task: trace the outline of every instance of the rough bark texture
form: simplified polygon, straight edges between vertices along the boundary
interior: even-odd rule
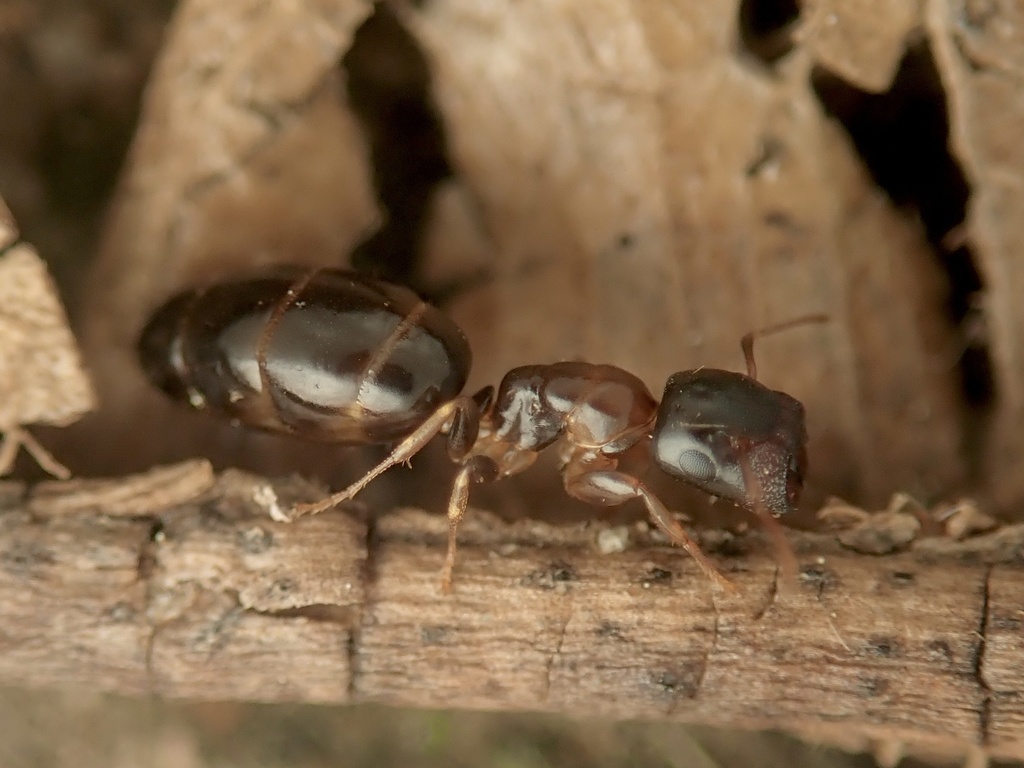
[[[446,527],[443,518],[408,509],[368,523],[353,514],[334,512],[292,524],[272,522],[266,506],[315,497],[321,490],[295,481],[274,483],[230,471],[193,501],[195,488],[167,495],[166,473],[208,482],[202,462],[131,480],[143,499],[148,481],[155,492],[151,514],[118,506],[105,516],[103,486],[52,483],[25,501],[14,484],[5,485],[0,527],[0,680],[28,685],[79,685],[126,693],[209,699],[345,702],[377,701],[416,706],[562,711],[582,715],[664,719],[747,728],[777,728],[847,744],[898,740],[918,749],[955,753],[981,747],[992,755],[1023,757],[1018,583],[1024,566],[1024,527],[1011,527],[964,543],[922,538],[909,552],[878,558],[851,553],[829,536],[794,536],[802,569],[795,581],[780,579],[770,554],[754,536],[719,539],[716,558],[739,589],[735,595],[715,593],[684,553],[653,541],[643,529],[632,529],[624,551],[603,555],[595,544],[603,525],[556,527],[535,523],[504,524],[484,513],[472,512],[462,529],[454,595],[440,596],[437,582]]]

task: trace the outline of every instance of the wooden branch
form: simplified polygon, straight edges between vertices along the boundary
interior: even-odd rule
[[[844,743],[897,740],[943,751],[982,747],[993,756],[1024,757],[1023,635],[1019,594],[1024,528],[1011,526],[964,543],[925,539],[903,554],[874,558],[845,551],[829,536],[792,534],[802,568],[797,581],[777,580],[774,561],[755,535],[704,542],[739,588],[738,595],[715,593],[684,553],[653,541],[641,528],[555,527],[534,522],[502,523],[487,513],[472,512],[461,531],[454,595],[440,596],[438,584],[446,525],[442,517],[405,509],[368,524],[357,514],[334,512],[290,524],[273,521],[266,513],[321,493],[300,481],[274,483],[230,471],[214,480],[200,461],[194,486],[162,476],[148,514],[121,498],[105,515],[102,488],[95,481],[44,484],[26,499],[11,482],[0,488],[0,681],[28,685],[78,685],[123,693],[211,699],[341,702],[376,701],[415,706],[556,711],[627,718],[656,718],[748,728],[777,728]],[[602,540],[627,544],[623,551],[603,555],[595,541]]]

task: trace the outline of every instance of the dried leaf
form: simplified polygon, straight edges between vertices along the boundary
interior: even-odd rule
[[[406,8],[405,18],[430,55],[454,161],[488,240],[490,282],[466,293],[453,308],[477,355],[473,385],[495,382],[513,365],[565,359],[610,362],[635,372],[657,393],[670,372],[701,365],[740,368],[739,338],[754,328],[804,313],[826,311],[833,319],[827,327],[795,330],[758,345],[762,380],[803,400],[808,408],[813,487],[878,505],[899,487],[930,497],[961,484],[958,381],[940,355],[947,346],[943,275],[916,222],[895,209],[865,171],[848,138],[824,114],[809,81],[817,56],[838,44],[816,36],[769,71],[736,51],[736,15],[712,4],[594,2],[578,7],[555,4],[449,0]],[[889,26],[884,59],[864,63],[891,71],[912,14]],[[869,34],[842,27],[850,46]],[[464,248],[464,230],[458,229],[452,248]],[[435,239],[432,253],[445,252]]]
[[[804,4],[802,16],[805,20],[799,34],[800,39],[818,63],[865,90],[880,92],[888,88],[903,56],[908,38],[922,23],[921,0],[814,0]]]
[[[817,517],[827,530],[846,530],[854,527],[870,518],[871,513],[836,497],[830,497],[818,512]]]
[[[1021,310],[1021,297],[1024,293],[1024,219],[1018,214],[1024,207],[1024,149],[1018,131],[1024,116],[1024,44],[1024,8],[1020,4],[972,2],[961,4],[928,2],[927,24],[938,67],[949,96],[952,148],[970,180],[973,189],[968,211],[966,240],[975,255],[986,283],[983,301],[995,370],[996,402],[988,448],[984,482],[996,509],[1018,510],[1024,497],[1024,432],[1019,428],[1024,421],[1024,314]]]
[[[861,554],[880,555],[890,554],[904,550],[916,539],[922,525],[916,516],[902,512],[881,512],[871,516],[853,528],[838,535],[838,539],[842,545]]]
[[[949,95],[954,144],[976,190],[965,238],[977,251],[989,281],[1001,404],[989,475],[1008,492],[1024,483],[1015,468],[1024,450],[1017,426],[1024,418],[1024,329],[1016,307],[1024,285],[1012,233],[1023,157],[1009,118],[984,117],[986,103],[1022,104],[1015,82],[1021,59],[1011,44],[1015,9],[969,7],[958,17],[943,3],[888,0],[805,3],[790,52],[770,67],[738,47],[736,6],[598,0],[584,5],[437,0],[393,5],[426,53],[456,176],[436,199],[424,273],[436,278],[486,275],[450,307],[472,342],[476,363],[471,385],[494,383],[514,365],[573,358],[613,363],[638,374],[655,393],[675,370],[703,366],[740,368],[739,337],[754,328],[808,312],[829,312],[832,323],[773,337],[757,347],[762,380],[806,403],[810,436],[810,502],[834,492],[876,508],[898,488],[923,499],[945,498],[967,486],[960,376],[949,360],[956,338],[949,319],[947,274],[916,217],[896,207],[867,170],[845,131],[827,116],[811,82],[812,70],[827,67],[864,90],[886,90],[910,40],[926,33]],[[102,356],[104,388],[133,421],[145,396],[129,349],[144,315],[174,285],[280,257],[311,263],[342,257],[376,219],[367,154],[332,69],[371,6],[353,1],[302,5],[194,0],[183,5],[154,80],[121,194],[104,241],[99,314],[89,337]],[[336,227],[333,204],[338,199],[346,215]],[[230,32],[243,43],[224,45]]]
[[[105,472],[183,456],[173,445],[189,440],[203,444],[212,456],[225,443],[235,448],[221,451],[239,461],[238,439],[183,421],[144,382],[134,353],[135,341],[149,313],[176,290],[274,262],[338,266],[379,221],[368,148],[359,124],[348,105],[341,62],[355,31],[374,8],[369,0],[265,3],[258,0],[189,0],[179,5],[146,93],[139,125],[100,246],[83,334],[105,405],[88,452],[74,445],[86,466]],[[138,429],[144,423],[168,436],[156,443]],[[282,453],[262,445],[258,448],[270,457]]]
[[[82,361],[54,284],[43,262],[28,244],[18,244],[0,256],[0,429],[32,424],[67,425],[95,407],[95,395]]]
[[[371,10],[371,3],[355,0],[315,3],[263,3],[252,0],[225,3],[214,0],[192,0],[181,5],[150,84],[122,186],[101,247],[88,329],[90,345],[128,351],[148,312],[178,287],[271,262],[337,264],[378,220],[367,150],[357,122],[347,107],[339,63],[355,29]]]
[[[992,517],[981,511],[975,501],[971,499],[961,499],[951,505],[942,506],[932,512],[935,519],[944,525],[945,533],[949,538],[960,540],[977,534],[991,531],[998,527],[998,522]]]

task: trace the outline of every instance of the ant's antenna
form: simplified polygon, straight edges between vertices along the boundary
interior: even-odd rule
[[[825,313],[815,313],[795,318],[748,333],[742,337],[741,344],[747,367],[747,375],[752,379],[757,380],[757,370],[754,357],[753,346],[755,340],[772,334],[806,324],[827,322],[830,317]]]

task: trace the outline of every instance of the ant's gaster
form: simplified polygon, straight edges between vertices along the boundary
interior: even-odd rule
[[[617,468],[623,452],[650,439],[656,464],[671,475],[756,512],[779,542],[786,543],[773,517],[789,512],[798,500],[806,467],[804,409],[797,400],[757,383],[753,354],[754,337],[824,317],[814,315],[745,336],[742,343],[748,374],[709,369],[682,372],[670,377],[660,405],[640,379],[615,366],[573,362],[517,367],[505,375],[496,392],[489,386],[471,397],[462,394],[472,356],[463,333],[451,320],[407,289],[347,271],[282,267],[260,276],[223,283],[176,296],[156,312],[140,337],[139,354],[149,378],[171,396],[224,414],[250,426],[336,443],[397,443],[384,460],[348,488],[321,501],[295,507],[293,517],[320,512],[353,497],[378,475],[414,456],[434,435],[445,433],[450,456],[459,466],[448,505],[449,535],[441,588],[450,590],[455,559],[457,527],[467,509],[470,486],[519,473],[533,464],[541,450],[556,444],[561,448],[563,484],[569,495],[595,505],[614,506],[638,498],[666,537],[686,549],[714,584],[733,588],[656,496],[638,478]]]

